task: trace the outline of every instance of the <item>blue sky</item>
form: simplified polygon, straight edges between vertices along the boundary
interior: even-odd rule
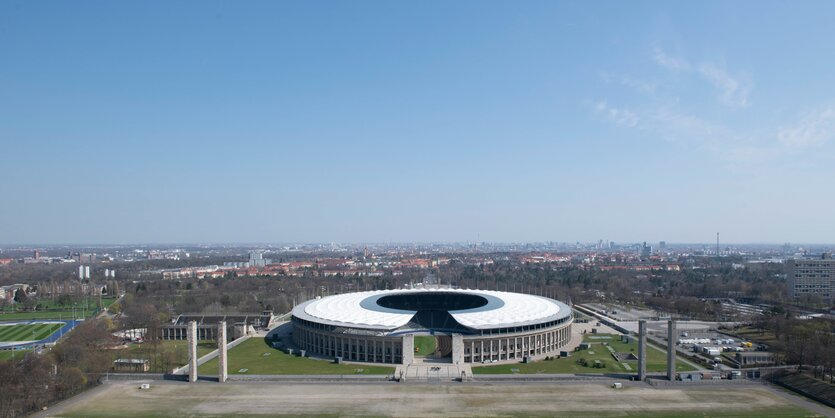
[[[719,231],[727,242],[835,242],[835,47],[835,2],[464,2],[3,2],[0,8],[0,243],[484,241],[628,241],[711,242]]]

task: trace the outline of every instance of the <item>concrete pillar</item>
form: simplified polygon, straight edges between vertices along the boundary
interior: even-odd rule
[[[675,366],[676,362],[676,346],[677,340],[676,323],[672,320],[668,320],[667,357],[667,378],[671,381],[675,380],[676,368]]]
[[[218,325],[217,339],[218,351],[218,359],[219,369],[218,378],[220,383],[225,383],[228,377],[227,362],[227,352],[226,329],[226,321],[221,321]]]
[[[403,365],[411,365],[414,361],[414,334],[407,334],[402,337],[402,353],[401,357]]]
[[[457,333],[452,335],[452,360],[453,364],[464,364],[464,343],[462,335]]]
[[[647,347],[646,346],[647,328],[645,320],[640,320],[639,323],[638,354],[638,380],[643,381],[646,377],[646,351]]]
[[[198,367],[197,362],[197,323],[193,321],[188,322],[187,335],[188,342],[189,362],[189,382],[196,382],[198,377],[197,371]]]

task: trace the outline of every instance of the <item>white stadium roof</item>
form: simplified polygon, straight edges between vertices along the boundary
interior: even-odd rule
[[[462,294],[477,296],[486,299],[487,303],[477,308],[447,311],[461,325],[476,330],[521,326],[536,324],[566,317],[571,314],[571,309],[564,303],[540,296],[498,291],[459,289],[440,288],[438,289],[412,289],[360,292],[336,295],[308,301],[294,308],[293,315],[305,320],[336,326],[354,327],[368,329],[393,330],[407,325],[417,311],[388,308],[378,305],[377,300],[385,296],[414,294],[415,295],[437,292]]]

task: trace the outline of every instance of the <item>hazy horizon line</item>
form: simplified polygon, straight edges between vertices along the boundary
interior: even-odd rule
[[[471,245],[475,244],[482,245],[517,245],[546,244],[551,243],[565,245],[596,245],[599,241],[482,241],[468,241],[342,241],[317,241],[261,242],[231,241],[225,242],[221,241],[211,242],[145,242],[103,243],[0,243],[0,247],[87,247],[156,246],[277,246],[300,245]],[[720,247],[750,245],[835,246],[835,243],[795,242],[719,242]],[[716,246],[716,242],[686,242],[664,241],[665,245],[683,246],[687,245]],[[616,243],[616,245],[657,244],[662,241],[638,240],[626,240],[624,241],[603,241]]]

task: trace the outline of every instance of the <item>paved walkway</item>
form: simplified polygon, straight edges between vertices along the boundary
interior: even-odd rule
[[[472,378],[472,371],[469,365],[457,365],[450,363],[417,362],[409,365],[398,365],[395,372],[395,377],[404,381],[427,381],[432,382],[449,381],[461,378],[463,372],[467,378]]]

